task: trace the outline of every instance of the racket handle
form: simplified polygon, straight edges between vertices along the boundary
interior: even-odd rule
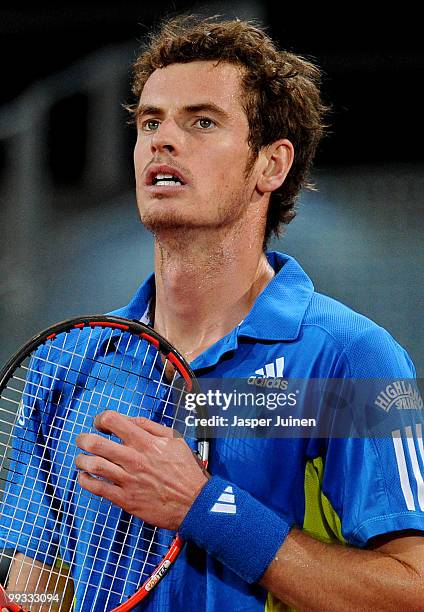
[[[112,612],[131,612],[137,604],[143,600],[154,587],[165,575],[171,566],[180,553],[184,545],[183,541],[177,533],[167,553],[155,569],[151,576],[146,580],[136,593],[124,602],[114,608]]]
[[[199,458],[202,465],[206,470],[208,466],[209,446],[209,441],[205,440],[198,442],[198,458]]]
[[[6,592],[0,583],[0,610],[6,610],[9,612],[28,612],[27,610],[18,604],[11,602]]]

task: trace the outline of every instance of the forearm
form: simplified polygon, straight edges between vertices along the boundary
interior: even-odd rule
[[[20,553],[16,553],[15,557],[11,561],[7,586],[9,592],[33,592],[42,590],[46,590],[48,578],[48,572],[44,569],[42,564]]]
[[[296,529],[292,529],[259,583],[282,601],[300,611],[321,612],[340,610],[346,612],[364,610],[373,610],[373,612],[396,612],[400,609],[406,609],[410,612],[423,610],[424,592],[424,576],[420,576],[409,564],[394,556],[373,550],[362,550],[335,544],[325,544]]]
[[[209,480],[193,503],[180,527],[182,537],[202,547],[248,583],[258,582],[283,602],[299,610],[323,612],[337,610],[350,611],[397,612],[400,608],[413,612],[423,611],[424,591],[424,540],[422,535],[394,534],[384,540],[373,541],[373,549],[364,550],[341,545],[323,543],[295,528],[291,529],[288,522],[242,489],[218,477],[214,477]],[[226,514],[223,509],[213,510],[223,491],[228,492],[228,499],[222,500],[234,505],[233,512]]]
[[[19,593],[44,595],[48,594],[53,595],[51,609],[54,610],[59,608],[64,611],[71,609],[73,598],[73,583],[68,570],[63,566],[58,569],[52,569],[51,567],[34,560],[19,553],[17,553],[11,563],[7,586],[7,592],[12,593]],[[31,611],[44,610],[51,604],[40,604],[35,601],[31,606]]]
[[[83,480],[82,485],[93,493],[106,498],[146,521],[168,529],[178,529],[182,538],[204,549],[247,583],[260,583],[282,601],[301,610],[324,612],[328,610],[369,610],[391,612],[400,609],[423,610],[424,592],[424,541],[422,536],[410,537],[399,533],[384,543],[374,543],[374,550],[362,550],[336,545],[324,544],[291,527],[292,523],[239,486],[216,475],[207,480],[186,444],[180,439],[174,439],[171,430],[149,421],[140,420],[136,423],[114,413],[97,416],[97,425],[101,431],[111,431],[126,442],[123,446],[103,439],[101,457],[108,461],[96,469],[96,446],[99,440],[93,433],[79,438],[78,446],[91,455],[77,460],[77,466],[92,475],[102,477]],[[119,467],[119,496],[109,490]],[[117,467],[108,457],[109,453],[120,457]],[[134,495],[134,490],[142,492],[138,497]],[[164,464],[163,457],[167,457],[168,464]],[[131,499],[131,505],[122,501]],[[123,474],[123,464],[128,466]]]

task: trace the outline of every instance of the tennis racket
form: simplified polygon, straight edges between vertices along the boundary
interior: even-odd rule
[[[180,354],[163,338],[152,329],[138,322],[110,316],[92,316],[64,321],[40,333],[22,347],[9,361],[0,374],[0,542],[6,547],[0,555],[12,558],[7,578],[11,583],[9,596],[0,588],[0,606],[14,612],[26,610],[67,610],[72,606],[63,599],[64,592],[77,612],[128,612],[147,596],[167,573],[184,545],[178,534],[147,524],[104,499],[87,492],[78,485],[75,458],[80,452],[75,443],[77,434],[96,431],[93,426],[94,417],[105,410],[113,410],[132,417],[143,416],[176,430],[183,436],[205,467],[208,459],[208,444],[204,432],[186,426],[185,396],[200,389],[191,368]]]

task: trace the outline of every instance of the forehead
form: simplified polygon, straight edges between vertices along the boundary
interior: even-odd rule
[[[164,68],[156,69],[150,76],[146,82],[140,97],[140,103],[161,106],[183,107],[206,101],[212,102],[231,112],[243,112],[241,102],[242,98],[241,81],[242,72],[240,68],[232,64],[224,62],[218,64],[214,61],[194,61],[187,63],[172,64]]]

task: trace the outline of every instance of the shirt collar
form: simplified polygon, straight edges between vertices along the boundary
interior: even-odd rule
[[[251,310],[239,327],[239,336],[245,336],[265,340],[293,340],[297,338],[307,308],[310,302],[314,289],[312,282],[308,276],[294,258],[286,254],[275,252],[267,252],[267,258],[275,272],[275,276],[256,300]]]
[[[242,336],[265,340],[294,340],[298,336],[305,312],[311,299],[314,289],[312,282],[308,276],[294,258],[286,254],[271,251],[267,253],[267,259],[275,271],[275,276],[256,300],[251,310],[244,320],[224,339],[226,344],[233,344],[228,337]],[[111,314],[145,322],[155,285],[154,274],[151,274],[137,291],[128,305]]]
[[[155,286],[155,281],[154,274],[151,274],[138,289],[128,304],[120,309],[114,311],[109,314],[139,321],[145,324],[149,324],[149,319],[148,315],[150,302],[154,292]]]

